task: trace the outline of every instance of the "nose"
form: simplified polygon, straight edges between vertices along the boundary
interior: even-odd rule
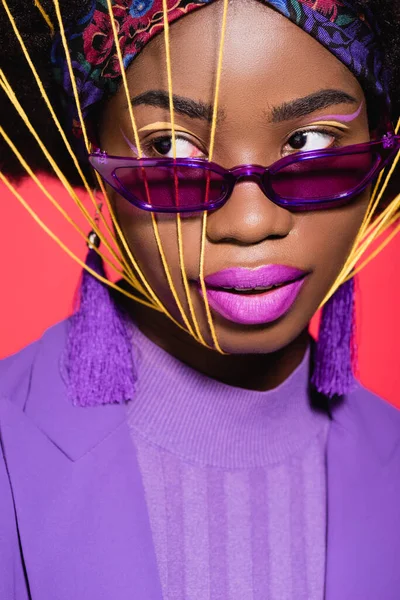
[[[232,194],[224,206],[208,215],[207,238],[214,243],[228,242],[249,245],[257,244],[268,238],[283,238],[287,236],[293,227],[293,214],[269,200],[256,182],[246,178],[239,180],[236,184]]]

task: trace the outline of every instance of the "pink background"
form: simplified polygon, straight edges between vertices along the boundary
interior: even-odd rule
[[[70,311],[80,272],[80,268],[39,227],[11,193],[4,186],[0,186],[0,249],[2,276],[2,292],[0,298],[0,357],[11,354],[39,337],[46,328],[65,317]],[[360,378],[365,385],[400,408],[400,365],[399,356],[400,322],[399,314],[400,286],[399,270],[400,264],[400,237],[397,237],[363,272],[359,278],[358,309],[358,331]],[[57,233],[69,247],[83,258],[85,253],[85,244],[56,211],[49,206],[49,202],[32,182],[26,182],[18,189],[22,195]],[[66,193],[54,180],[45,182],[60,203],[68,209],[84,230],[89,229]],[[90,208],[89,202],[86,198],[86,206]]]

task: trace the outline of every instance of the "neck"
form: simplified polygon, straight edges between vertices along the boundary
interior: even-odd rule
[[[308,331],[304,330],[295,340],[285,347],[267,355],[263,354],[238,354],[222,355],[216,351],[207,348],[201,345],[162,314],[138,304],[124,301],[124,306],[137,326],[146,337],[171,355],[190,367],[207,376],[228,385],[246,389],[264,391],[272,389],[284,382],[302,361],[310,341]]]

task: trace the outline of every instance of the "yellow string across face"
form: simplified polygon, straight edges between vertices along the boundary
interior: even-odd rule
[[[162,313],[180,328],[185,330],[201,344],[207,346],[206,332],[202,332],[194,307],[185,266],[181,216],[176,214],[176,228],[181,278],[189,311],[189,316],[185,311],[174,284],[162,243],[158,227],[157,216],[151,212],[153,231],[167,282],[181,319],[175,319],[159,299],[136,260],[118,223],[103,182],[96,172],[97,181],[110,214],[116,235],[109,226],[105,217],[101,214],[103,232],[65,176],[42,141],[40,136],[32,125],[4,73],[0,70],[0,87],[14,106],[72,200],[84,216],[90,228],[95,230],[112,259],[95,249],[118,275],[126,280],[139,295],[121,289],[113,283],[96,273],[81,261],[39,217],[4,174],[0,172],[0,179],[39,225],[74,260],[99,280],[140,303]],[[367,210],[351,251],[339,275],[324,299],[322,306],[334,294],[338,287],[362,268],[385,247],[400,229],[398,222],[400,214],[400,193],[377,217],[377,212],[387,187],[400,159],[400,151],[388,172],[381,174],[373,191]],[[9,8],[6,0],[1,0],[45,104],[83,183],[84,188],[97,211],[98,201],[85,176],[58,119]],[[223,9],[214,96],[208,160],[212,160],[215,144],[219,96],[229,0],[223,0]],[[218,340],[208,300],[204,277],[207,224],[207,210],[202,214],[201,229],[199,280],[204,302],[204,308],[213,349],[224,354]],[[47,199],[84,239],[88,237],[60,205],[32,170],[20,151],[1,126],[0,133],[25,170]],[[92,151],[84,121],[76,82],[69,53],[62,17],[58,0],[53,0],[55,12],[72,84],[74,97],[87,151]],[[173,159],[177,158],[173,95],[173,85],[168,16],[167,0],[162,0],[163,10],[169,105],[172,134]],[[132,130],[139,157],[143,157],[139,136],[129,92],[126,74],[115,22],[112,16],[112,0],[106,0],[122,77],[122,82],[128,104]],[[373,253],[360,263],[361,259],[372,244],[390,228],[394,228]],[[38,0],[34,2],[49,27],[52,36],[54,32],[54,25]],[[176,178],[176,202],[179,203],[179,186]],[[400,130],[400,120],[395,132]],[[118,251],[121,245],[124,253]]]
[[[200,330],[197,318],[194,309],[189,287],[187,275],[185,267],[182,233],[181,215],[177,213],[176,218],[177,232],[179,259],[181,275],[192,322],[194,327],[195,333],[193,333],[192,327],[189,325],[188,331],[203,345],[207,345]],[[177,159],[176,150],[176,143],[175,126],[173,98],[172,79],[172,72],[170,51],[169,36],[168,9],[166,0],[163,1],[164,37],[166,52],[166,61],[168,88],[169,105],[172,135],[173,159]],[[174,181],[176,198],[175,199],[176,204],[179,205],[179,188],[178,179],[175,173]],[[154,214],[153,221],[153,227],[156,227],[156,218]],[[184,309],[179,305],[182,314]],[[176,292],[173,292],[174,297],[177,296]],[[172,290],[173,283],[169,285]],[[185,321],[187,321],[185,314]]]
[[[119,64],[122,76],[122,80],[128,106],[129,114],[134,135],[135,142],[137,146],[140,159],[142,155],[141,146],[136,123],[133,111],[132,103],[131,103],[125,68],[123,62],[122,54],[112,10],[112,4],[111,0],[107,0],[107,4],[115,43],[116,47]],[[162,245],[155,214],[152,212],[152,219],[153,231],[155,236],[158,249],[168,283],[172,294],[176,303],[185,326],[188,332],[193,335],[193,330],[184,311],[173,283],[170,271]],[[165,307],[162,307],[166,315],[176,323]]]
[[[213,154],[214,150],[217,121],[219,94],[222,70],[224,44],[226,29],[228,4],[228,0],[224,0],[223,11],[221,35],[219,50],[215,91],[213,109],[211,132],[210,138],[209,161],[212,161]],[[205,245],[207,226],[207,211],[203,212],[202,227],[201,245],[200,256],[200,283],[203,296],[207,318],[215,348],[222,353],[216,334],[207,297],[207,292],[204,279]]]

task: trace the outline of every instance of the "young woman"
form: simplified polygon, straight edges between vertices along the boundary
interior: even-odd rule
[[[373,182],[395,156],[400,144],[391,124],[397,117],[399,46],[394,34],[400,21],[399,3],[301,0],[192,1],[124,0],[112,2],[113,24],[107,1],[69,2],[62,12],[66,38],[61,35],[57,1],[27,8],[25,2],[9,2],[16,22],[24,30],[32,57],[42,57],[38,68],[55,103],[59,83],[64,91],[63,114],[72,116],[73,129],[82,129],[74,102],[74,79],[92,149],[89,161],[107,187],[127,280],[112,294],[93,276],[102,272],[98,262],[99,236],[92,232],[80,308],[71,319],[49,330],[40,341],[0,364],[0,597],[7,599],[219,599],[396,600],[400,593],[400,508],[400,416],[398,411],[360,386],[351,376],[352,280],[341,285],[326,304],[317,348],[309,341],[308,322],[327,296],[346,262],[370,204]],[[71,182],[77,182],[58,138],[46,126],[47,113],[30,111],[32,90],[17,50],[5,71],[23,98],[29,115]],[[6,150],[3,172],[19,176],[21,167]],[[29,165],[48,170],[37,151],[22,150]],[[50,52],[41,19],[57,29]],[[52,76],[42,61],[52,59]],[[65,58],[64,43],[69,47],[70,64]],[[16,132],[20,146],[26,133]],[[21,69],[14,78],[10,64]]]

